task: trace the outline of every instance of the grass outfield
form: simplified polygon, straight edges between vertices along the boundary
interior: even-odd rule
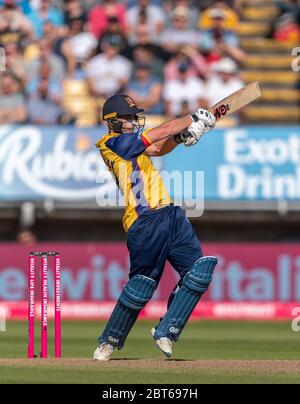
[[[174,347],[174,354],[172,360],[165,359],[156,347],[150,334],[150,330],[154,323],[140,320],[135,326],[123,350],[114,352],[113,360],[108,363],[96,363],[90,359],[96,346],[96,337],[104,323],[96,322],[63,322],[63,360],[44,360],[38,359],[30,360],[26,359],[27,330],[27,322],[8,322],[6,332],[0,332],[0,383],[169,383],[300,383],[300,333],[292,332],[290,322],[212,322],[208,321],[190,322],[181,339]],[[49,354],[53,357],[53,330],[50,326]],[[37,325],[37,335],[39,330]]]

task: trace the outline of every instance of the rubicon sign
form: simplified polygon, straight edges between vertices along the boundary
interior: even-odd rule
[[[6,199],[15,198],[21,199],[26,198],[35,199],[43,197],[67,201],[96,200],[96,194],[106,194],[115,190],[114,181],[107,171],[94,143],[100,136],[96,130],[76,131],[60,127],[42,130],[38,127],[28,126],[17,127],[11,126],[0,126],[0,187]],[[103,178],[98,177],[100,172]]]

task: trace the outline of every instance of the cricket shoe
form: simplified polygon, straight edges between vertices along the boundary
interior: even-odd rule
[[[113,354],[114,347],[108,343],[104,342],[100,344],[95,351],[93,357],[94,360],[101,361],[109,361],[111,357],[112,352]]]
[[[165,337],[163,337],[156,339],[155,336],[155,328],[152,328],[151,333],[159,349],[164,353],[167,358],[170,358],[172,355],[172,342],[169,338]]]

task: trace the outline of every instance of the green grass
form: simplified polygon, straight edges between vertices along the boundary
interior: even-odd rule
[[[6,332],[0,332],[0,383],[171,383],[300,383],[300,334],[292,332],[289,322],[211,322],[207,321],[190,322],[181,339],[174,347],[174,360],[166,361],[156,347],[150,334],[150,330],[154,323],[141,321],[136,324],[123,350],[114,352],[114,360],[105,364],[89,361],[96,346],[96,338],[104,324],[99,322],[85,321],[87,322],[63,322],[63,360],[53,361],[43,360],[3,361],[7,358],[26,358],[27,322],[8,322]],[[49,353],[53,358],[53,327],[49,327]],[[295,360],[299,362],[283,363],[282,368],[280,363],[275,366],[265,360]],[[255,361],[251,367],[246,364],[237,366],[232,360]],[[194,360],[210,360],[209,365],[202,365]],[[39,347],[37,339],[35,347]],[[121,359],[129,359],[126,363]],[[70,360],[66,358],[78,358]],[[37,335],[39,330],[37,325]]]

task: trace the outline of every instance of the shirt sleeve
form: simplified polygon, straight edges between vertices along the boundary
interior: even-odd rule
[[[237,35],[233,32],[227,31],[224,35],[224,40],[228,45],[238,47],[239,45],[239,39]]]
[[[118,62],[118,68],[115,72],[119,79],[124,80],[129,80],[131,75],[132,67],[131,63],[129,60],[122,56],[121,55]]]
[[[174,90],[173,81],[171,80],[172,81],[167,81],[164,87],[163,92],[163,96],[164,100],[168,101],[172,101],[174,98]]]
[[[142,135],[136,134],[122,134],[118,136],[108,139],[105,145],[116,154],[122,158],[126,160],[131,160],[137,157],[144,152],[146,148],[152,144],[151,141],[147,135],[150,129],[140,134]]]

